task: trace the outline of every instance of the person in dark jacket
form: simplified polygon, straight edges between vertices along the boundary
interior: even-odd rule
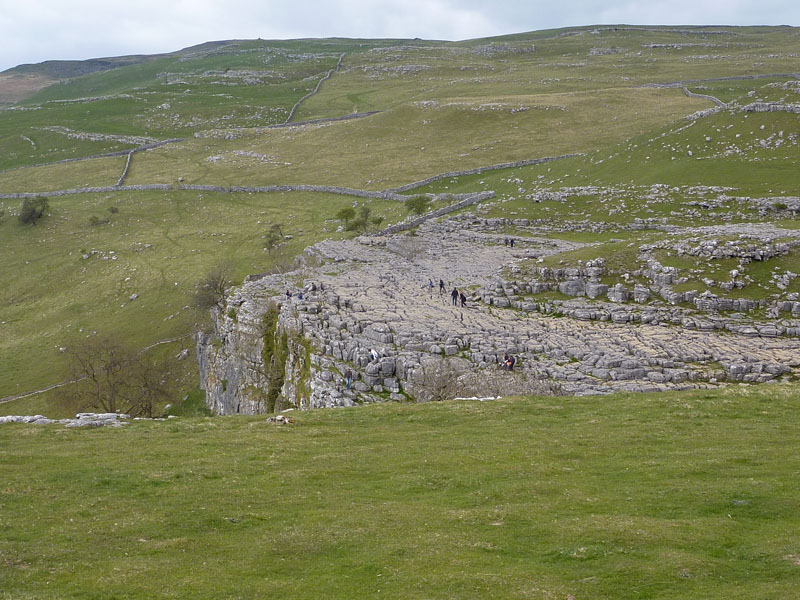
[[[459,297],[459,293],[457,289],[457,288],[454,287],[451,293],[452,302],[453,306],[457,306]]]

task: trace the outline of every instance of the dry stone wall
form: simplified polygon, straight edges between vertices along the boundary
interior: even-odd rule
[[[527,166],[545,163],[572,157],[580,156],[580,154],[568,154],[564,155],[519,161],[486,166],[468,170],[452,172],[441,174],[389,190],[388,191],[397,193],[404,192],[421,187],[440,180],[448,178],[480,174],[487,171]]]

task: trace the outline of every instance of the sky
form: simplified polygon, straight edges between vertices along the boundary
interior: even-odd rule
[[[321,37],[406,38],[461,40],[560,27],[603,24],[700,25],[800,25],[800,2],[794,0],[579,0],[343,0],[137,0],[127,1],[93,0],[0,0],[0,71],[22,64],[54,60],[71,60],[126,55],[168,52],[209,41],[229,39],[283,39]]]

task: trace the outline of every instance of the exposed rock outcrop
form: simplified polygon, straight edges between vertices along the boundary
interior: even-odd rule
[[[751,322],[716,316],[698,317],[680,307],[650,306],[650,289],[635,285],[604,288],[609,302],[590,304],[579,298],[572,302],[538,301],[525,296],[534,284],[520,285],[501,276],[523,258],[550,254],[581,245],[550,239],[524,238],[514,248],[502,245],[502,237],[471,228],[468,218],[421,224],[417,236],[391,236],[315,244],[306,251],[306,265],[289,274],[252,277],[231,295],[225,307],[215,313],[215,331],[198,337],[198,355],[209,404],[217,413],[265,413],[289,407],[306,408],[342,406],[414,397],[426,362],[457,361],[461,369],[494,381],[505,353],[517,356],[517,377],[525,377],[533,389],[543,381],[556,382],[564,392],[576,394],[675,389],[716,385],[726,381],[765,382],[800,368],[800,339],[785,336],[792,322],[772,322],[755,327]],[[600,296],[604,285],[591,278],[573,285],[591,298]],[[602,274],[603,264],[591,263],[580,275]],[[455,287],[466,296],[464,306],[459,295],[455,306],[451,294]],[[447,285],[440,295],[439,279]]]

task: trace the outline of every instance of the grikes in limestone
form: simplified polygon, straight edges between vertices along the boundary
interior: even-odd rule
[[[733,382],[767,382],[800,371],[800,339],[753,328],[721,334],[708,320],[690,316],[679,306],[652,312],[632,302],[589,307],[582,298],[532,311],[516,294],[515,285],[500,276],[521,259],[578,248],[578,243],[531,237],[513,249],[502,244],[502,234],[470,229],[469,219],[421,224],[417,236],[395,235],[338,242],[326,241],[306,249],[303,263],[293,274],[253,276],[230,295],[226,307],[214,313],[214,332],[199,335],[197,352],[209,406],[219,414],[255,414],[290,408],[334,407],[413,397],[424,365],[432,361],[456,361],[473,372],[498,372],[498,362],[506,352],[517,356],[519,374],[533,381],[552,380],[569,394],[597,394],[619,390],[650,391],[707,387]],[[467,292],[467,308],[456,307],[425,286],[430,278]],[[349,369],[354,377],[349,389],[343,376]]]

